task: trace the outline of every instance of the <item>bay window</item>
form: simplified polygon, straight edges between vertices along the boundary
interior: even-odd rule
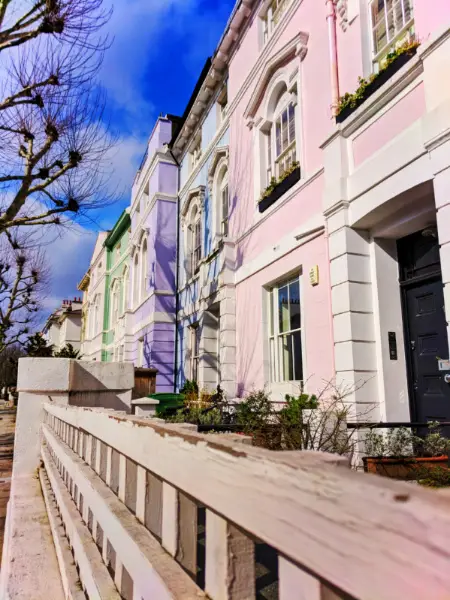
[[[300,293],[300,276],[296,277],[276,286],[269,292],[270,312],[270,327],[269,334],[271,378],[272,382],[287,381],[303,381],[302,342],[301,312]]]
[[[414,38],[414,23],[413,0],[370,0],[369,9],[370,7],[374,60],[376,69],[383,65],[383,61],[391,50],[396,46]]]

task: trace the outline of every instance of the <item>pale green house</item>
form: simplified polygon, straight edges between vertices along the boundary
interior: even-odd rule
[[[125,356],[126,330],[126,324],[130,275],[129,259],[130,253],[129,241],[131,225],[130,215],[128,209],[122,213],[114,227],[108,235],[104,243],[106,251],[106,274],[105,289],[102,358],[103,362],[123,361]]]

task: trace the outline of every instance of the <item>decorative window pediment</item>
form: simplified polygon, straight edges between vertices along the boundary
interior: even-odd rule
[[[191,190],[187,193],[186,197],[181,209],[181,216],[185,219],[194,200],[198,198],[199,207],[201,211],[203,211],[205,198],[205,194],[206,190],[205,186],[201,185]]]
[[[212,157],[208,173],[208,186],[211,193],[213,186],[214,178],[217,171],[223,163],[228,163],[229,150],[228,146],[215,147]]]
[[[244,113],[244,117],[252,123],[255,116],[271,80],[277,71],[284,67],[296,57],[300,57],[300,60],[303,60],[307,52],[307,46],[309,34],[301,32],[296,36],[267,62],[263,71],[260,76]]]

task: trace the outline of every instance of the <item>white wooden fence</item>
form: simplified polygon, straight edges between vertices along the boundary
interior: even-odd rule
[[[39,573],[25,575],[35,579],[36,595],[32,598],[124,598],[128,600],[173,599],[253,600],[267,581],[264,597],[282,600],[447,600],[450,596],[450,495],[351,471],[343,459],[315,452],[272,452],[242,444],[226,436],[198,434],[191,426],[168,425],[153,419],[142,419],[110,410],[75,407],[48,400],[52,395],[27,393],[19,399],[19,413],[32,402],[41,402],[40,470],[39,476],[59,567],[62,595],[38,595],[45,578]],[[17,495],[10,499],[15,508],[8,516],[10,536],[27,535],[27,520],[20,520]],[[15,597],[20,569],[2,573],[3,597]],[[7,560],[16,559],[14,544],[8,546]],[[48,578],[53,564],[49,559]]]

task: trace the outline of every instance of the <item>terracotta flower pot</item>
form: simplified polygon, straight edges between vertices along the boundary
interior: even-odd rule
[[[378,474],[387,477],[402,480],[413,480],[416,478],[415,473],[418,467],[432,469],[436,467],[449,468],[448,456],[441,456],[439,457],[364,457],[363,460],[365,472]]]

